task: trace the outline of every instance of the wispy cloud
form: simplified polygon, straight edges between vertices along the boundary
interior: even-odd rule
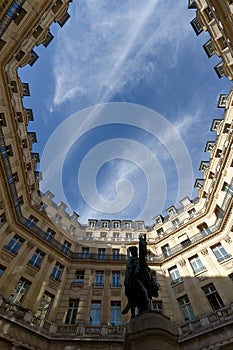
[[[184,14],[186,10],[182,4],[178,5],[154,0],[149,0],[145,3],[139,0],[117,1],[117,5],[101,0],[97,1],[87,0],[79,2],[79,6],[74,7],[70,21],[60,34],[59,40],[55,51],[53,68],[55,82],[54,105],[59,105],[68,100],[76,100],[80,107],[111,100],[114,95],[127,87],[134,86],[143,78],[149,78],[153,74],[159,73],[163,58],[171,68],[175,65],[185,41],[189,34],[188,28],[188,23]]]

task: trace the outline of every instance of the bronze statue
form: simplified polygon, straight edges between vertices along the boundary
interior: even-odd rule
[[[127,306],[123,309],[122,314],[126,314],[131,308],[131,316],[135,318],[135,309],[138,308],[138,314],[145,312],[149,312],[151,309],[150,305],[151,303],[152,297],[158,297],[158,291],[159,287],[156,280],[156,275],[151,273],[150,269],[147,264],[146,258],[147,254],[147,250],[146,235],[144,235],[139,237],[139,258],[138,255],[138,248],[135,246],[131,246],[128,250],[130,254],[127,264],[125,278],[124,282],[125,288],[125,294],[128,298],[128,302]]]

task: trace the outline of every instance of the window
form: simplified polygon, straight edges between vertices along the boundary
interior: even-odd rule
[[[112,249],[112,259],[115,260],[120,260],[120,249]]]
[[[69,242],[65,240],[62,246],[62,250],[65,254],[69,252],[67,251],[69,251],[71,247],[71,243],[69,243]]]
[[[111,287],[121,287],[120,272],[112,272],[112,280]]]
[[[207,41],[203,46],[204,49],[209,59],[213,54],[214,52],[213,50],[212,41],[211,39]]]
[[[29,261],[29,264],[37,268],[40,268],[42,262],[44,258],[45,254],[39,250],[36,250],[32,257]]]
[[[199,230],[202,236],[204,237],[211,233],[211,231],[209,227],[208,227],[206,223],[204,223],[196,227],[199,229]]]
[[[10,241],[4,248],[6,250],[12,253],[13,254],[17,254],[17,253],[19,250],[23,242],[23,240],[16,235],[16,236],[13,237]]]
[[[83,285],[84,281],[84,271],[76,271],[75,285]]]
[[[98,251],[98,260],[105,260],[106,250],[105,248],[99,248]]]
[[[157,234],[160,239],[162,236],[163,236],[164,232],[163,228],[161,228],[157,230]]]
[[[101,302],[99,301],[92,301],[91,305],[90,316],[90,325],[99,325],[100,323],[101,304]]]
[[[116,240],[118,240],[120,236],[119,232],[113,232],[113,238]]]
[[[6,126],[6,121],[4,113],[0,113],[0,126]]]
[[[89,248],[87,247],[83,247],[82,250],[82,258],[84,259],[88,259],[89,257]]]
[[[61,215],[57,213],[55,216],[55,223],[61,223],[62,217]]]
[[[90,231],[86,232],[86,238],[88,239],[92,239],[93,234],[91,233],[93,232],[88,232]]]
[[[13,156],[13,151],[11,145],[7,145],[9,146],[6,146],[4,150],[4,155],[2,152],[2,157],[4,158],[5,157],[9,157]]]
[[[202,263],[198,255],[195,256],[189,259],[189,261],[191,265],[194,272],[194,274],[196,274],[204,270],[205,270],[205,266]]]
[[[6,268],[4,266],[0,265],[0,278],[4,272]]]
[[[177,212],[176,208],[173,206],[169,208],[168,207],[167,212],[169,216],[176,214]]]
[[[126,229],[131,228],[131,222],[125,222],[124,226],[125,226]]]
[[[171,255],[172,254],[171,249],[169,245],[170,244],[167,244],[161,247],[162,253],[165,258]]]
[[[232,195],[233,193],[233,186],[225,182],[224,183],[222,189],[222,191],[224,191],[230,195]]]
[[[18,26],[26,14],[26,11],[21,7],[16,14],[15,19],[14,17],[14,21]]]
[[[214,65],[214,69],[219,78],[223,77],[225,73],[224,72],[224,64],[222,60],[221,62],[219,62],[215,67]]]
[[[51,229],[49,227],[45,233],[44,232],[44,237],[43,237],[46,241],[51,242],[53,241],[56,233]]]
[[[104,272],[102,271],[97,271],[95,272],[94,287],[103,287],[104,285]]]
[[[104,228],[108,228],[108,222],[107,221],[103,221],[101,224],[101,227]]]
[[[172,219],[172,224],[174,227],[178,227],[179,225],[179,219],[177,218],[173,220]]]
[[[196,210],[197,209],[193,208],[189,210],[188,213],[190,217],[194,217],[196,213]]]
[[[152,308],[153,310],[158,312],[162,314],[163,312],[163,306],[162,301],[158,300],[159,301],[152,301]]]
[[[177,266],[176,266],[172,267],[172,268],[168,270],[172,281],[172,284],[178,283],[182,281],[182,278],[181,277],[178,269]]]
[[[65,324],[75,324],[76,320],[77,312],[78,310],[79,300],[71,300],[69,303],[69,307],[67,311],[65,320]]]
[[[32,228],[37,224],[39,220],[32,215],[30,215],[26,222],[26,227],[31,228]],[[30,170],[32,169],[27,169]],[[31,168],[31,165],[30,166]]]
[[[115,221],[114,223],[113,221],[113,228],[120,228],[120,222],[119,221]]]
[[[220,108],[224,108],[226,107],[226,103],[228,95],[226,94],[220,94],[220,97],[219,98],[217,107]]]
[[[231,257],[231,255],[227,253],[225,249],[221,244],[221,243],[217,245],[213,247],[211,247],[211,248],[216,257],[218,261],[219,262],[220,262]]]
[[[180,243],[182,247],[183,248],[184,248],[188,247],[191,243],[191,242],[187,234],[185,234],[179,237],[179,239]]]
[[[17,284],[13,293],[12,292],[9,298],[9,302],[10,301],[16,304],[22,304],[31,285],[31,282],[30,282],[23,278],[21,278]]]
[[[128,239],[132,239],[132,233],[126,233],[126,238]]]
[[[213,310],[217,310],[223,308],[224,306],[224,304],[215,287],[213,283],[211,283],[202,288]]]
[[[51,277],[52,278],[55,280],[60,282],[61,280],[61,278],[63,270],[64,267],[58,263],[56,263],[54,267],[52,272]]]
[[[6,218],[5,213],[1,213],[3,214],[0,214],[0,227],[3,226],[6,221]]]
[[[210,7],[207,7],[203,12],[204,15],[207,21],[208,22],[209,22],[213,19],[213,15],[212,11]]]
[[[89,227],[94,228],[96,227],[96,221],[89,221]]]
[[[184,318],[184,322],[185,321],[193,320],[195,317],[193,311],[192,306],[187,295],[184,295],[184,296],[177,299]]]
[[[40,303],[36,313],[36,316],[41,318],[44,319],[48,319],[49,314],[53,304],[54,300],[54,295],[50,294],[49,292],[45,292],[41,300],[40,299]]]
[[[137,222],[137,229],[140,230],[144,229],[144,223],[142,222]]]
[[[196,19],[198,18],[194,18],[190,23],[194,30],[197,36],[198,35],[203,31],[203,29],[198,20]]]
[[[76,227],[74,225],[70,225],[69,232],[72,234],[74,234],[75,230],[76,232]]]
[[[107,233],[105,232],[100,232],[100,238],[104,240],[107,236]]]
[[[118,301],[111,301],[110,316],[110,324],[113,326],[119,326],[121,323],[121,303]]]

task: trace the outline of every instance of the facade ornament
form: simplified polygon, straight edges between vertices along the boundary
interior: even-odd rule
[[[208,250],[209,249],[205,248],[201,250],[201,254],[204,256],[208,255],[209,253],[208,254]]]

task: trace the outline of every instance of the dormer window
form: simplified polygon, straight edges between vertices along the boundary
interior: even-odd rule
[[[108,228],[108,221],[102,221],[101,226],[103,228]]]
[[[171,206],[171,207],[167,209],[167,212],[169,216],[176,214],[177,212],[176,208],[173,206]]]
[[[156,215],[158,216],[154,217],[154,220],[155,224],[159,224],[163,223],[163,217],[160,215]]]
[[[127,229],[131,228],[131,222],[125,222],[124,227],[125,225],[126,230]]]
[[[213,54],[214,52],[213,53],[212,39],[210,39],[210,40],[206,42],[203,46],[204,49],[209,59]]]
[[[224,65],[223,61],[219,62],[214,68],[214,69],[219,78],[223,77],[224,75]]]
[[[137,229],[139,230],[143,230],[144,228],[144,222],[137,222]]]
[[[113,228],[120,228],[120,222],[118,221],[114,221],[113,224]]]
[[[89,227],[94,228],[96,227],[96,221],[89,221]]]
[[[203,29],[197,18],[194,18],[190,23],[195,32],[197,36],[203,31]]]
[[[190,217],[194,217],[196,213],[196,210],[197,209],[193,208],[189,210],[188,213]]]
[[[219,98],[217,107],[220,108],[224,108],[226,107],[226,103],[227,97],[229,95],[225,94],[220,94],[220,97]]]

